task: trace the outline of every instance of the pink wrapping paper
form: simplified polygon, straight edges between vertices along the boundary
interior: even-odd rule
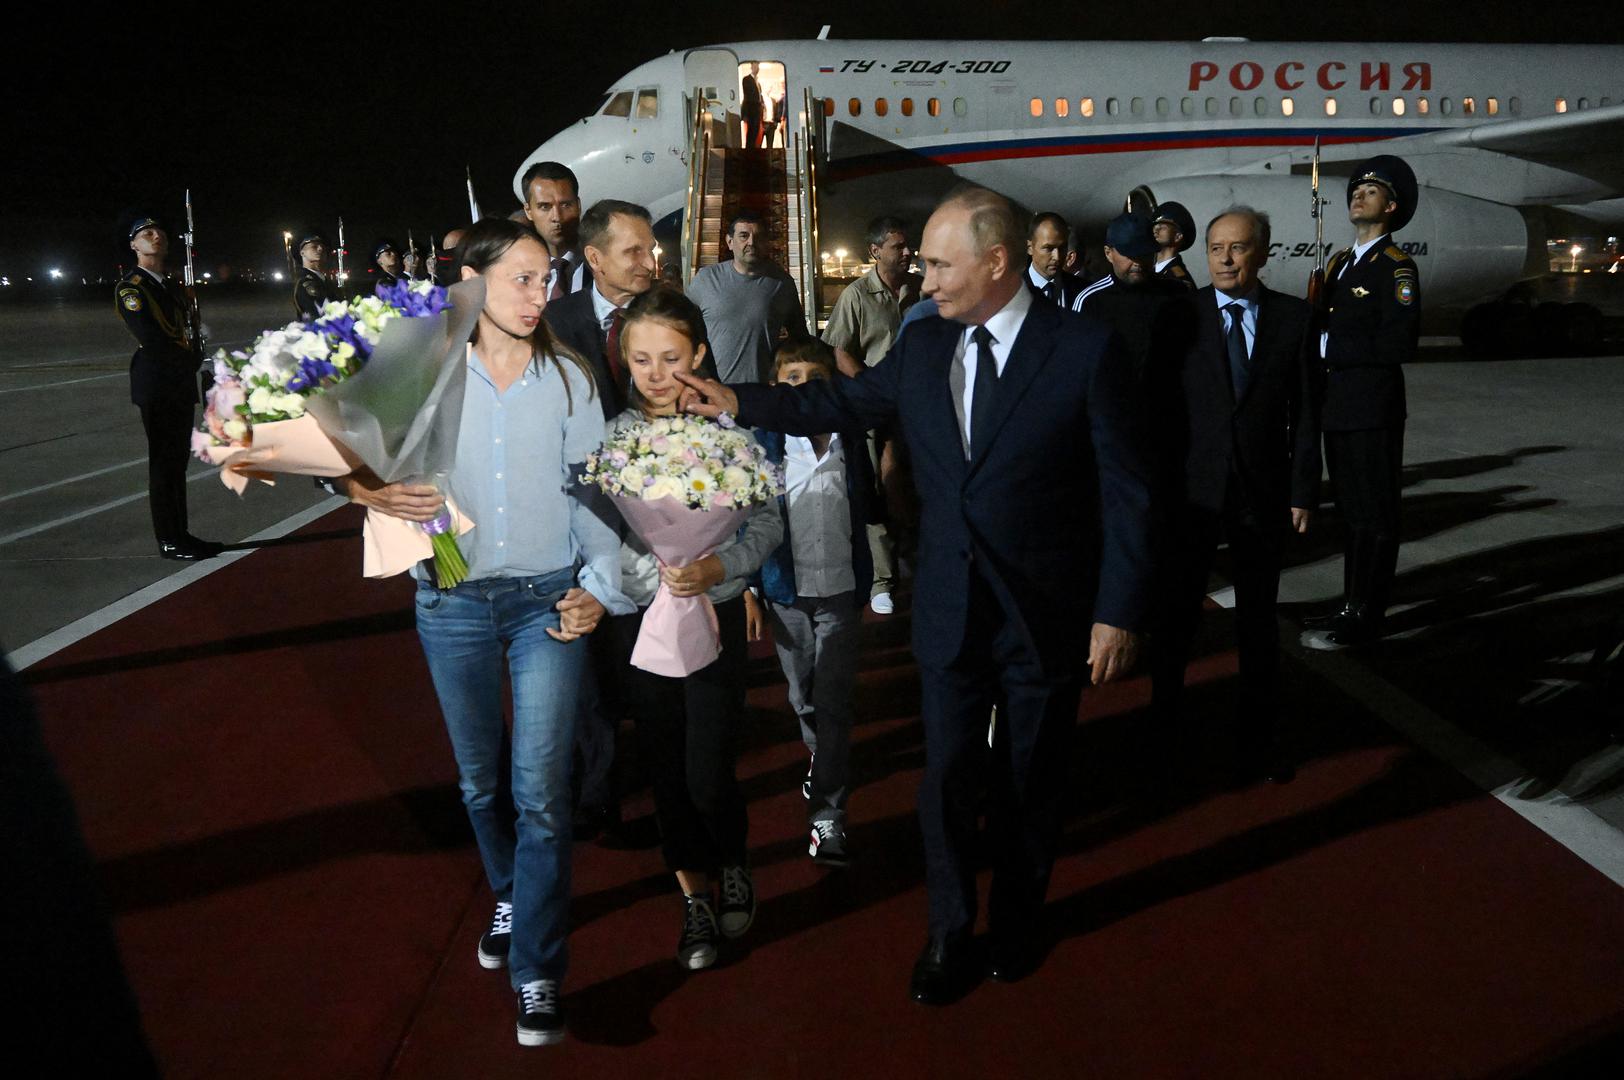
[[[211,446],[206,448],[210,460],[221,466],[221,481],[240,497],[252,478],[274,486],[276,473],[325,477],[345,476],[363,464],[346,447],[327,436],[313,417],[307,414],[293,420],[256,424],[252,431],[253,445],[247,448]],[[400,574],[433,554],[430,538],[412,523],[368,508],[363,531],[363,574],[372,579]],[[459,537],[475,526],[448,498],[447,503],[455,519]]]
[[[720,652],[719,630],[714,607],[707,596],[675,597],[662,581],[644,617],[631,657],[633,667],[666,677],[684,677],[715,662]],[[700,510],[690,508],[671,496],[649,501],[621,496],[611,497],[624,518],[664,566],[684,567],[705,557],[739,529],[752,512],[752,508]]]

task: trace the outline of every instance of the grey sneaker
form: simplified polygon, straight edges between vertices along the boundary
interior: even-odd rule
[[[683,923],[677,951],[677,962],[687,970],[699,970],[713,965],[716,961],[718,932],[715,915],[708,897],[684,895],[685,909]]]
[[[838,866],[848,865],[850,858],[847,846],[846,836],[842,823],[836,820],[823,819],[812,823],[808,853],[815,862],[821,865]]]
[[[478,947],[478,961],[481,967],[493,970],[503,968],[507,962],[511,939],[512,917],[513,906],[510,902],[498,901],[490,928],[482,935]]]
[[[738,938],[748,931],[754,920],[757,904],[756,895],[751,876],[747,868],[741,865],[725,867],[721,870],[719,917],[721,933],[729,939]]]
[[[559,1002],[559,981],[554,979],[541,979],[522,984],[517,993],[519,1015],[516,1026],[517,1042],[523,1046],[540,1046],[560,1042],[564,1037],[564,1024]]]

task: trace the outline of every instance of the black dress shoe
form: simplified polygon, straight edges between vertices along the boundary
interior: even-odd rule
[[[1357,646],[1369,643],[1381,637],[1379,626],[1376,620],[1365,618],[1349,618],[1335,627],[1326,635],[1326,639],[1330,644],[1341,647]]]
[[[975,985],[976,974],[970,953],[972,949],[968,935],[950,935],[945,938],[931,938],[916,961],[912,973],[909,993],[913,1001],[928,1005],[947,1005],[959,1000]]]
[[[223,545],[217,542],[201,541],[189,538],[179,543],[159,543],[159,556],[169,560],[182,561],[195,561],[213,558],[223,552]]]
[[[1302,619],[1301,624],[1305,630],[1331,630],[1340,626],[1352,617],[1353,613],[1350,607],[1345,605],[1335,611],[1306,617]]]

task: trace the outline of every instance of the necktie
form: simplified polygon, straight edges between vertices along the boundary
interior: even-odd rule
[[[607,363],[615,385],[613,389],[618,398],[625,384],[624,367],[620,353],[620,332],[624,317],[624,310],[617,308],[612,315],[607,333],[605,346]]]
[[[1049,281],[1043,288],[1043,294],[1049,301],[1059,304],[1059,288],[1057,282]]]
[[[553,279],[548,298],[550,300],[558,300],[569,293],[569,286],[572,279],[572,266],[567,256],[561,256],[554,260],[552,267]]]
[[[985,326],[977,326],[972,333],[973,344],[977,351],[976,371],[974,378],[970,425],[972,456],[984,448],[993,433],[989,430],[999,384],[999,378],[995,358],[991,348],[992,336]]]
[[[1250,375],[1250,366],[1243,324],[1244,305],[1232,302],[1223,308],[1230,318],[1226,338],[1232,388],[1237,402],[1244,395]]]

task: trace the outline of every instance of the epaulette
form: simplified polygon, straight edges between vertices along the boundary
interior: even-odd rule
[[[143,273],[138,269],[131,272],[124,281],[125,284],[132,285],[138,285],[142,284]]]
[[[1384,249],[1383,254],[1387,257],[1396,261],[1406,261],[1408,257],[1405,252],[1395,244],[1390,244]]]

